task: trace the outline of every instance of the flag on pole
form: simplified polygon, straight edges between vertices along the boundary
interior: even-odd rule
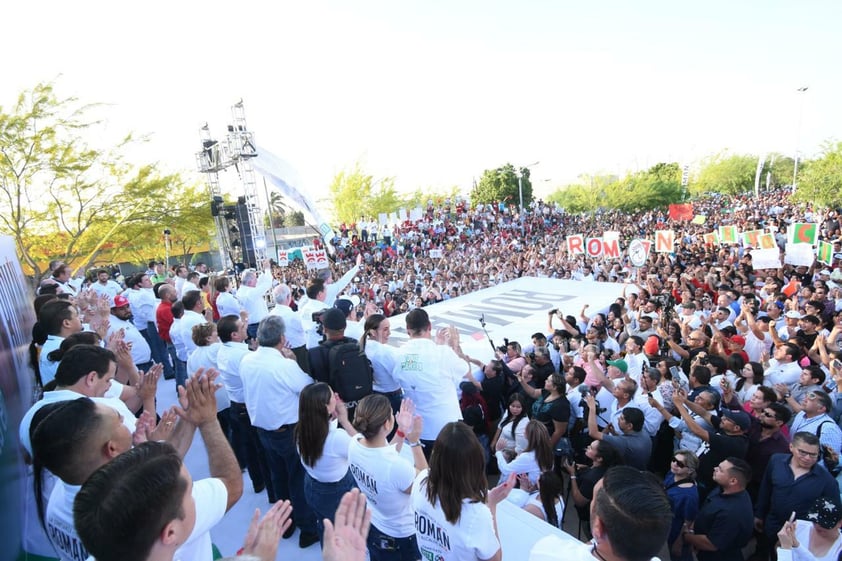
[[[833,245],[827,242],[821,241],[818,244],[818,249],[817,256],[819,262],[832,266],[833,260]]]
[[[815,245],[817,241],[818,233],[817,223],[792,223],[787,228],[787,242],[794,244],[808,244]]]

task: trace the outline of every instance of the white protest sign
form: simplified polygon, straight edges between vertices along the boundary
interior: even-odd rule
[[[813,264],[815,257],[812,244],[802,243],[796,244],[790,243],[786,243],[784,262],[787,264],[791,264],[797,266],[805,266],[809,267]]]
[[[752,264],[753,269],[773,269],[781,268],[780,254],[778,248],[774,248],[770,249],[755,249],[751,250]]]

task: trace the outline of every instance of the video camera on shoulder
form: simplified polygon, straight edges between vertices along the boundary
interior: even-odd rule
[[[317,324],[316,332],[321,336],[324,336],[323,315],[331,308],[325,308],[311,314],[311,320]]]

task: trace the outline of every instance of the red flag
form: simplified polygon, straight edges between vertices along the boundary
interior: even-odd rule
[[[679,221],[682,220],[688,221],[692,220],[695,216],[692,203],[685,203],[681,204],[669,204],[669,220]]]

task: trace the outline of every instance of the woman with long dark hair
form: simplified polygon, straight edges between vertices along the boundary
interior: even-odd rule
[[[391,332],[389,319],[382,314],[372,314],[366,318],[364,326],[364,333],[360,340],[360,347],[371,362],[373,373],[373,391],[386,396],[391,404],[393,412],[397,413],[401,406],[401,387],[392,374],[399,356],[396,348],[387,344]]]
[[[589,520],[589,515],[590,504],[593,499],[593,491],[596,484],[612,466],[623,465],[623,459],[616,447],[602,440],[594,440],[585,450],[585,455],[592,465],[576,464],[568,461],[563,466],[570,476],[571,494],[578,515],[581,520]]]
[[[396,417],[386,396],[372,393],[358,403],[353,425],[359,432],[350,445],[348,456],[351,471],[359,488],[368,499],[368,508],[373,515],[367,541],[371,561],[416,561],[419,557],[415,529],[414,516],[410,499],[412,484],[418,473],[428,467],[424,454],[419,442],[422,425],[422,417],[414,415],[414,406],[409,398],[403,401],[400,412]],[[412,462],[399,453],[405,442],[411,448]],[[390,443],[387,436],[396,432],[395,437]]]
[[[300,394],[299,409],[299,420],[295,429],[295,438],[302,464],[305,470],[304,485],[304,494],[307,502],[316,514],[320,543],[323,539],[324,527],[322,522],[324,518],[332,518],[344,493],[357,486],[349,469],[348,451],[351,440],[356,431],[349,421],[347,410],[328,384],[318,382],[305,387]],[[337,420],[345,430],[339,429],[333,419]]]
[[[554,527],[561,528],[563,520],[565,505],[562,497],[563,489],[563,484],[561,479],[554,471],[546,471],[540,474],[538,481],[538,490],[536,494],[532,495],[527,503],[523,508],[535,516],[545,521]]]
[[[553,470],[554,456],[546,428],[542,423],[536,420],[530,420],[527,424],[525,432],[527,445],[522,452],[512,459],[504,451],[498,449],[495,454],[502,478],[506,478],[511,474],[528,474],[531,485],[536,485],[541,472]]]
[[[522,452],[527,444],[525,433],[526,427],[528,420],[527,412],[524,402],[524,398],[518,393],[513,393],[510,398],[506,414],[500,422],[497,431],[489,447],[493,450],[497,450],[497,444],[502,441],[502,449],[507,450],[514,450],[516,454]]]
[[[515,474],[511,475],[501,484],[489,491],[484,467],[484,451],[470,428],[462,422],[451,422],[444,426],[435,441],[428,470],[420,472],[413,483],[412,503],[415,514],[415,528],[419,549],[429,553],[430,557],[444,561],[469,561],[474,560],[501,561],[502,555],[496,523],[496,507],[509,493],[514,486]],[[442,539],[445,534],[448,538],[445,544]]]

